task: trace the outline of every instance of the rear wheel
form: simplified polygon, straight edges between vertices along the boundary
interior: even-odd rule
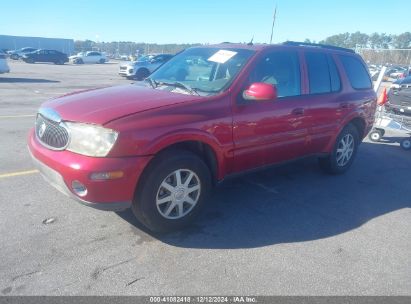
[[[102,64],[106,62],[105,61],[103,58],[101,58],[98,63]]]
[[[411,150],[411,138],[405,138],[407,139],[403,139],[400,144],[401,147],[405,150]]]
[[[351,166],[353,162],[360,142],[358,132],[355,126],[349,124],[344,128],[338,136],[334,146],[333,150],[329,156],[325,158],[320,158],[319,161],[320,167],[326,172],[332,174],[342,174]]]
[[[211,175],[209,170],[204,161],[191,152],[179,150],[172,150],[156,157],[144,173],[140,178],[141,182],[138,187],[132,207],[132,211],[139,221],[148,228],[153,231],[162,232],[172,231],[183,227],[190,223],[200,211],[211,188]]]

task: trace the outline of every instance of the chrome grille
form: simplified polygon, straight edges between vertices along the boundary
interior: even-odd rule
[[[63,150],[68,145],[69,139],[69,134],[66,128],[61,123],[52,121],[45,118],[40,114],[38,114],[36,119],[35,128],[36,135],[40,142],[47,147],[52,149],[59,150]]]
[[[120,66],[120,70],[127,70],[127,66]]]

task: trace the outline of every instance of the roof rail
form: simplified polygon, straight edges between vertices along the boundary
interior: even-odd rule
[[[297,46],[305,46],[322,48],[335,50],[348,52],[353,53],[355,53],[355,51],[351,49],[340,47],[329,45],[312,43],[300,42],[291,41],[287,41],[281,44],[284,44],[282,45]]]

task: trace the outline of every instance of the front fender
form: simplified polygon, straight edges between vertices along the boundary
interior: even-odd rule
[[[154,155],[167,148],[173,145],[184,142],[192,141],[199,142],[208,146],[212,151],[216,159],[217,165],[217,178],[222,179],[225,174],[227,170],[226,165],[229,152],[230,148],[226,147],[227,149],[222,148],[223,145],[214,137],[210,133],[203,131],[195,129],[184,129],[177,132],[168,133],[156,138],[148,145],[143,153],[147,155]]]

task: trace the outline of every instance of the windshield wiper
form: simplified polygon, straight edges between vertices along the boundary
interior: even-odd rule
[[[155,80],[149,77],[145,78],[144,80],[148,82],[153,89],[156,89],[159,83]]]
[[[177,88],[181,88],[187,91],[191,94],[200,96],[200,95],[195,88],[191,88],[191,87],[181,82],[177,81],[175,82],[158,82],[157,85],[160,85],[173,86]]]

